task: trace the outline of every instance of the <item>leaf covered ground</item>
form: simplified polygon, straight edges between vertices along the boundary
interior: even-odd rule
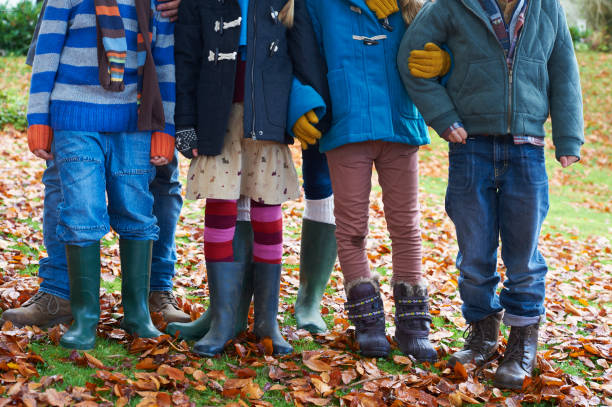
[[[293,307],[298,287],[299,239],[303,201],[284,204],[285,254],[279,319],[285,335],[295,347],[295,353],[278,359],[268,355],[269,343],[258,343],[248,332],[227,346],[225,355],[215,358],[199,358],[189,352],[189,344],[166,336],[156,340],[133,340],[120,329],[120,275],[117,238],[110,233],[103,241],[102,317],[97,346],[91,353],[71,352],[57,346],[63,327],[44,332],[37,328],[16,329],[6,324],[0,334],[0,405],[92,406],[97,405],[139,406],[236,405],[318,405],[372,406],[545,405],[583,406],[612,405],[611,331],[612,325],[612,269],[610,199],[612,172],[612,111],[612,54],[579,53],[581,67],[587,137],[581,164],[563,172],[553,160],[551,145],[547,154],[552,207],[545,224],[540,247],[549,264],[545,323],[541,330],[537,375],[518,393],[493,388],[491,379],[498,360],[479,370],[470,365],[446,368],[447,355],[461,347],[466,326],[461,316],[454,259],[457,249],[453,227],[444,212],[443,200],[447,171],[447,147],[434,135],[432,145],[421,150],[421,193],[424,266],[430,286],[434,324],[431,336],[442,359],[434,365],[417,364],[394,349],[390,359],[363,359],[356,354],[351,328],[343,308],[344,293],[340,271],[336,270],[322,303],[329,334],[316,336],[294,329]],[[42,241],[42,175],[45,164],[28,153],[23,129],[29,74],[21,58],[0,58],[0,219],[0,308],[18,307],[37,290],[37,261],[46,255]],[[195,318],[206,309],[208,295],[203,259],[203,202],[185,203],[177,235],[179,261],[175,283],[182,307]],[[372,191],[368,251],[372,267],[381,274],[389,337],[393,337],[393,311],[390,286],[391,268],[390,242],[385,226],[380,187]],[[294,150],[297,165],[300,159],[298,150]],[[187,162],[180,167],[184,175]]]

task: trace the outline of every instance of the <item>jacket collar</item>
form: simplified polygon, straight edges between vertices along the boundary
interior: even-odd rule
[[[369,16],[377,22],[378,22],[378,20],[375,14],[367,5],[364,0],[340,0],[346,3],[350,6],[354,6],[359,8],[360,10],[361,8],[361,13]]]
[[[461,3],[467,8],[477,15],[486,25],[489,30],[495,35],[495,33],[491,23],[489,17],[480,4],[479,0],[457,0]]]

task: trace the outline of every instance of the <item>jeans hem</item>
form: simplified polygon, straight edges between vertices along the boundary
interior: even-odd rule
[[[511,326],[522,327],[541,323],[545,320],[544,315],[532,316],[528,317],[526,316],[522,316],[505,313],[503,319],[503,324],[507,326]]]
[[[70,293],[66,294],[62,291],[50,288],[47,288],[42,285],[39,287],[39,291],[45,293],[53,295],[69,301],[70,299]]]

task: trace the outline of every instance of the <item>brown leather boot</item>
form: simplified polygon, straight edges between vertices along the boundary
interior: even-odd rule
[[[21,307],[7,310],[3,313],[0,319],[0,325],[9,320],[15,326],[19,328],[25,326],[37,326],[44,329],[60,324],[69,325],[72,320],[70,301],[48,293],[38,291],[34,296],[24,303]]]
[[[494,382],[495,387],[507,389],[521,390],[525,377],[531,377],[532,372],[536,365],[539,328],[539,323],[535,324],[521,327],[516,326],[512,326],[503,359],[496,372]]]
[[[473,363],[477,366],[481,366],[491,358],[496,353],[498,346],[498,340],[500,325],[503,313],[499,312],[491,315],[479,321],[473,322],[468,328],[469,334],[462,350],[455,353],[448,359],[448,367],[454,368],[455,363],[459,362],[463,365],[469,363]]]
[[[167,323],[179,322],[182,323],[191,322],[191,318],[179,308],[177,301],[172,291],[152,291],[149,295],[149,303],[150,313],[159,312]]]

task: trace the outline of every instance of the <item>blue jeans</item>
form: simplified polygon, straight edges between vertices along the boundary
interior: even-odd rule
[[[456,267],[460,270],[459,289],[463,303],[462,311],[467,323],[478,321],[494,313],[505,310],[504,323],[510,326],[523,326],[537,323],[544,312],[546,262],[537,247],[542,223],[548,211],[548,180],[545,167],[544,148],[528,144],[515,146],[511,136],[470,136],[465,145],[450,143],[449,162],[449,180],[446,197],[446,211],[455,224],[459,248]],[[497,250],[501,238],[501,257],[507,269],[505,280],[500,294],[495,293],[501,278],[497,271]]]
[[[302,151],[302,172],[304,183],[305,198],[309,200],[319,200],[327,198],[332,195],[332,187],[326,155],[319,152],[318,144],[311,146],[307,149]]]
[[[181,186],[178,180],[177,157],[165,167],[157,167],[156,176],[149,188],[154,197],[153,211],[159,222],[159,238],[154,244],[154,251],[151,278],[151,290],[167,291],[172,289],[172,280],[174,276],[174,264],[176,257],[174,238],[174,233],[182,205],[182,200],[180,192]],[[49,293],[69,300],[70,293],[64,244],[59,241],[56,233],[58,222],[58,209],[62,200],[61,187],[58,169],[54,161],[48,161],[46,170],[42,179],[45,186],[45,194],[43,220],[43,234],[48,256],[40,260],[39,276],[42,280],[40,291]]]

